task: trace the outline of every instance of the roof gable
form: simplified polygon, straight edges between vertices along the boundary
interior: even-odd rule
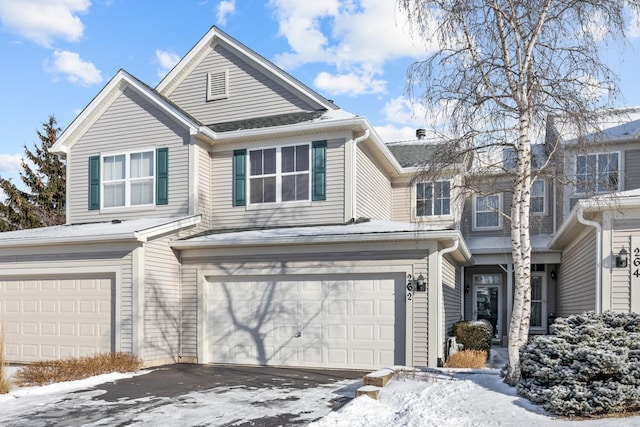
[[[91,101],[85,108],[63,132],[52,147],[51,151],[58,154],[67,153],[80,139],[112,104],[128,89],[134,90],[144,98],[195,134],[201,126],[195,119],[145,84],[125,71],[121,69]]]
[[[180,96],[179,92],[184,85],[191,84],[188,79],[193,78],[192,74],[197,72],[197,80],[201,88],[203,95],[206,94],[206,76],[203,72],[205,66],[234,66],[245,71],[247,75],[239,76],[244,79],[254,79],[280,93],[286,93],[285,97],[300,110],[333,110],[339,108],[330,101],[320,95],[266,59],[214,26],[205,35],[178,63],[156,87],[157,91],[164,96],[173,100],[191,113],[197,116]],[[250,118],[246,117],[227,117],[221,120],[203,120],[204,124],[211,125],[217,122],[229,121]],[[212,54],[217,54],[218,65],[212,58]],[[203,97],[196,96],[200,101],[204,101]],[[211,108],[215,108],[215,103],[210,103]],[[235,76],[230,76],[232,83]],[[189,88],[193,97],[193,89]],[[229,96],[233,96],[232,88]]]

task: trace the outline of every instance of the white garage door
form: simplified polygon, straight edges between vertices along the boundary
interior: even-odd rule
[[[207,300],[205,360],[211,363],[225,363],[360,369],[370,369],[404,363],[404,297],[402,276],[342,276],[313,278],[262,280],[258,277],[253,280],[210,280],[205,291]]]
[[[4,323],[6,344],[5,351],[7,359],[12,362],[29,362],[46,359],[55,359],[111,351],[111,304],[112,278],[45,278],[0,280],[0,324]]]

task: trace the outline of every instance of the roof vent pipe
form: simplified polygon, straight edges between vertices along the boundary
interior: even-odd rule
[[[416,136],[418,140],[421,140],[425,138],[426,136],[426,129],[422,128],[420,128],[416,130]]]

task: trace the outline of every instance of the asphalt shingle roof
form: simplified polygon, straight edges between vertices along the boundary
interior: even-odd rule
[[[388,148],[401,165],[403,167],[417,167],[426,165],[435,158],[435,153],[438,147],[436,144],[416,141],[400,143],[393,143],[387,144]]]
[[[226,122],[212,124],[207,126],[212,130],[216,132],[226,132],[250,129],[264,128],[290,125],[309,121],[320,118],[327,110],[317,110],[319,111],[303,112],[289,113],[277,115],[253,118],[241,120]]]

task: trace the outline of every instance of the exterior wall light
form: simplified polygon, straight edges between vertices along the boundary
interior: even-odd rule
[[[616,267],[619,268],[626,268],[628,265],[628,256],[629,254],[625,248],[623,247],[620,251],[616,257]]]
[[[471,289],[469,284],[467,283],[465,286],[464,290],[465,294],[468,294],[469,293]]]
[[[419,292],[425,292],[426,290],[426,281],[423,275],[421,274],[420,273],[416,280],[416,291]]]

